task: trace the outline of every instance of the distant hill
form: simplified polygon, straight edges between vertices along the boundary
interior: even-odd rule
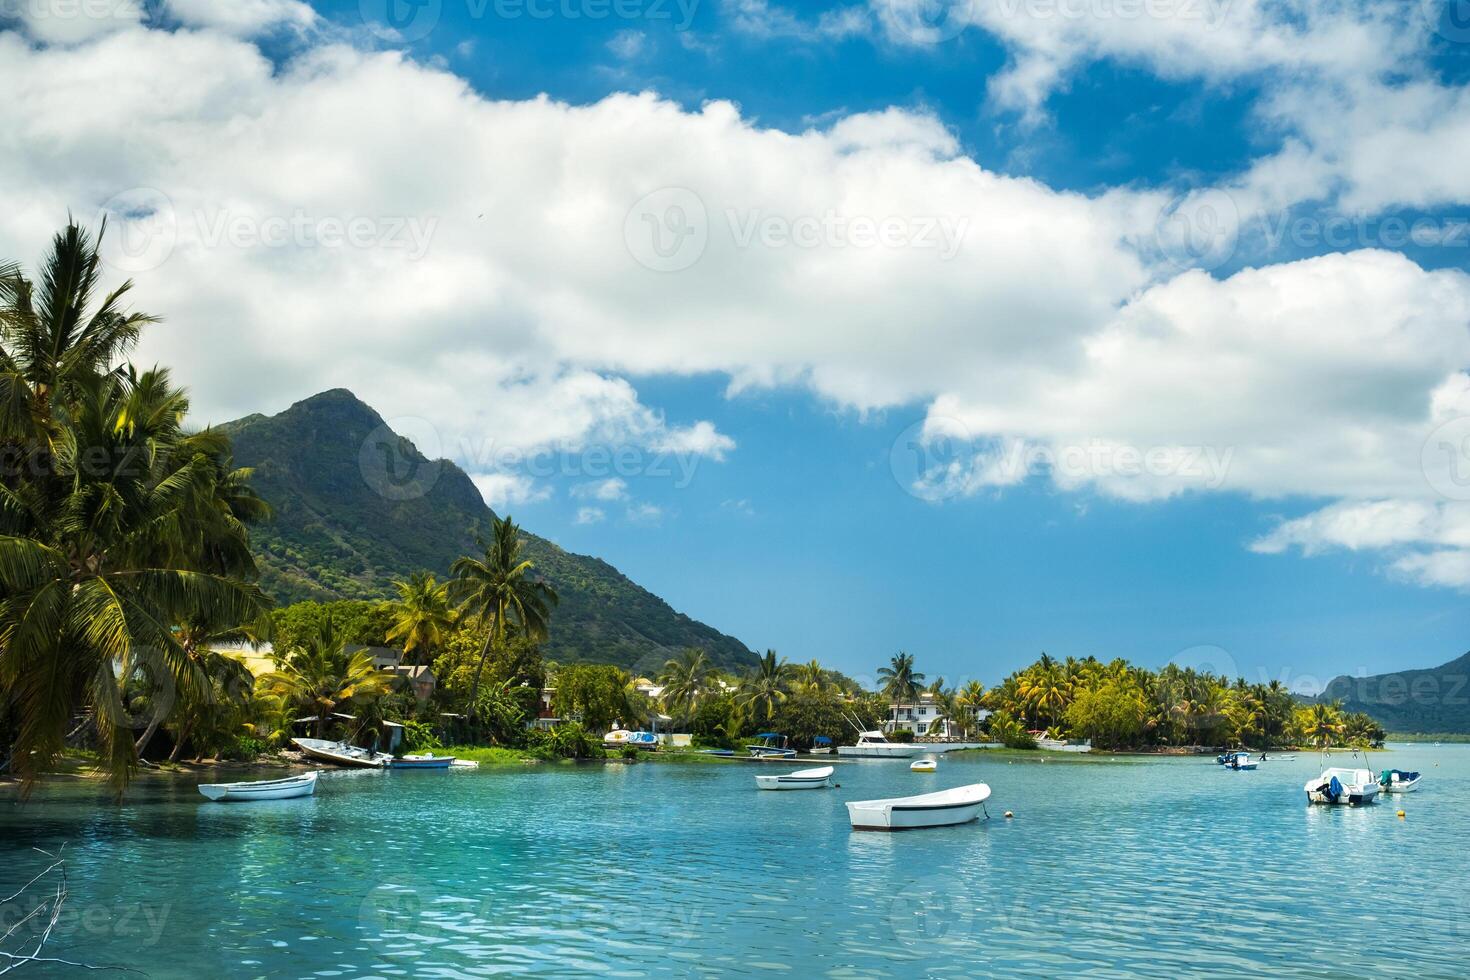
[[[1345,710],[1366,712],[1390,732],[1411,733],[1470,733],[1470,652],[1439,667],[1363,677],[1339,676],[1329,683],[1321,696],[1322,700],[1342,700]]]
[[[476,552],[476,532],[485,532],[493,515],[470,478],[451,461],[426,459],[408,440],[391,431],[377,413],[345,389],[333,389],[307,399],[274,416],[252,415],[222,426],[232,435],[237,465],[255,467],[254,487],[275,509],[274,521],[251,530],[263,570],[263,587],[282,604],[306,599],[391,598],[394,581],[424,569],[445,577],[454,558]],[[545,655],[556,662],[589,661],[612,663],[647,674],[685,646],[700,646],[724,669],[744,669],[756,658],[740,641],[680,613],[600,559],[569,553],[547,540],[527,533],[527,555],[560,595]]]

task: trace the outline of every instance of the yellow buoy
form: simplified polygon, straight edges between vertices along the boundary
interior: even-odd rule
[[[1405,811],[1401,809],[1397,811],[1397,816],[1402,819],[1406,817]]]

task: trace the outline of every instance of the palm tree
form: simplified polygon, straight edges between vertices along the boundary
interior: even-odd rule
[[[488,629],[471,687],[468,715],[474,721],[479,687],[484,665],[492,647],[503,647],[508,628],[513,626],[532,639],[544,639],[552,609],[559,598],[551,585],[532,577],[533,563],[521,557],[522,545],[520,530],[508,515],[504,518],[493,518],[491,541],[479,541],[485,553],[482,558],[462,557],[453,562],[451,570],[456,579],[450,585],[451,596],[461,613],[475,618]]]
[[[321,738],[332,714],[350,702],[376,699],[391,690],[393,676],[376,668],[370,654],[362,649],[348,655],[345,643],[329,618],[318,634],[302,648],[292,652],[278,670],[263,675],[257,679],[257,686],[262,692],[311,711],[315,719],[314,737]]]
[[[776,707],[786,699],[785,682],[790,669],[785,660],[778,657],[775,651],[768,649],[753,671],[743,679],[736,696],[737,704],[762,720],[768,720],[774,715]]]
[[[1314,703],[1308,707],[1303,726],[1303,734],[1311,742],[1324,750],[1330,747],[1345,730],[1346,726],[1339,704]]]
[[[883,682],[882,693],[893,701],[911,702],[916,700],[920,687],[925,679],[925,674],[914,671],[914,657],[901,651],[891,659],[890,666],[878,668],[877,677]]]
[[[245,664],[229,656],[207,648],[195,650],[190,668],[197,673],[198,682],[181,702],[176,716],[180,721],[168,761],[177,762],[187,741],[203,729],[230,729],[230,717],[241,722],[252,702],[253,678]]]
[[[417,667],[423,654],[432,652],[442,646],[453,626],[454,618],[449,604],[447,584],[439,584],[431,573],[414,573],[409,580],[394,583],[400,598],[393,606],[394,622],[385,635],[388,640],[400,640],[405,654],[412,656],[410,667]]]
[[[677,657],[667,660],[656,681],[664,688],[661,697],[664,709],[676,717],[683,718],[692,717],[702,699],[712,686],[714,669],[705,652],[697,648],[686,648]]]
[[[832,685],[828,672],[817,660],[814,659],[805,664],[795,665],[792,669],[792,686],[802,691],[811,694],[819,694]]]

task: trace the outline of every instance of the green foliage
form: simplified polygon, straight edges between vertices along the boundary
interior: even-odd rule
[[[912,743],[915,739],[915,734],[913,730],[908,728],[895,728],[888,736],[889,740],[896,743]]]
[[[631,679],[625,671],[609,665],[573,664],[559,667],[553,679],[554,690],[552,708],[558,717],[575,721],[597,732],[606,732],[616,720],[631,725],[642,724],[652,706],[632,689]]]
[[[388,646],[387,634],[394,622],[394,605],[388,602],[348,600],[327,602],[305,601],[275,610],[272,614],[274,644],[277,649],[288,650],[303,646],[319,633],[329,621],[345,643],[364,646]]]
[[[535,729],[530,733],[529,746],[540,753],[553,758],[580,759],[593,759],[606,757],[599,737],[592,735],[578,722],[565,722],[550,729]]]
[[[442,748],[440,740],[430,725],[426,723],[409,719],[405,719],[402,723],[403,727],[403,739],[402,746],[408,752],[423,752]]]
[[[1037,749],[1037,742],[1027,731],[1024,726],[1005,709],[994,711],[988,720],[990,737],[1008,748],[1021,749]]]
[[[833,693],[803,688],[791,694],[780,705],[771,721],[772,728],[786,735],[797,748],[809,749],[817,736],[825,736],[836,742],[844,741],[851,729],[844,717],[841,704]]]

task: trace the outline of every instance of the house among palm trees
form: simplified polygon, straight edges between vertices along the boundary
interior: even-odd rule
[[[973,724],[964,727],[947,715],[942,696],[932,691],[922,691],[914,698],[891,702],[888,718],[882,724],[882,729],[887,735],[901,729],[912,731],[917,738],[947,739],[965,737],[964,728],[974,728]],[[987,710],[967,707],[960,709],[967,712],[975,722],[982,721],[992,713]]]
[[[417,700],[421,702],[426,701],[431,697],[437,687],[437,679],[427,664],[403,664],[404,652],[393,647],[379,646],[367,647],[348,643],[344,649],[350,655],[361,650],[371,655],[375,669],[386,671],[406,679]]]

